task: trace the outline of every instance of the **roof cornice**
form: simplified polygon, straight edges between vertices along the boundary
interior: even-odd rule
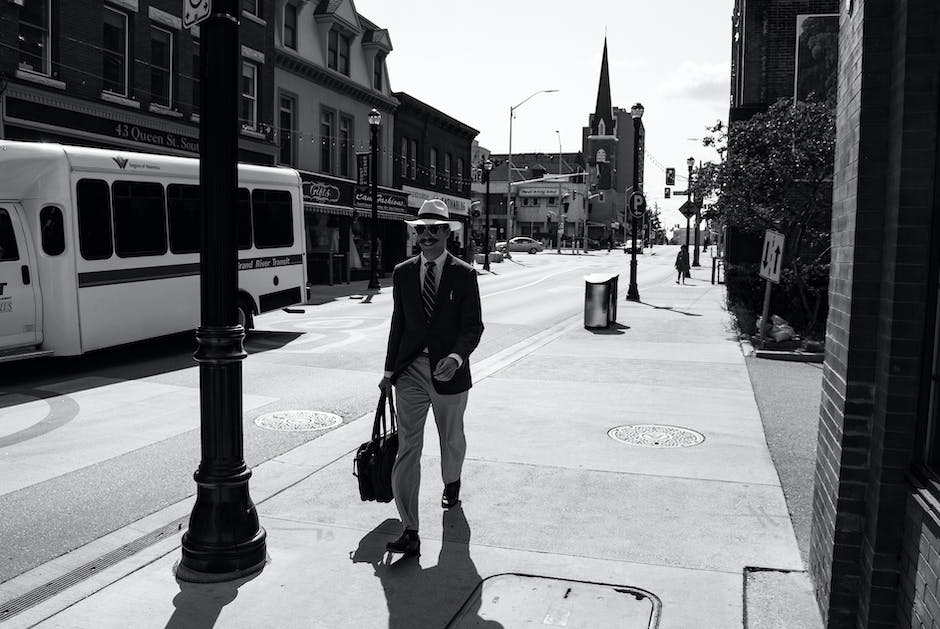
[[[400,103],[397,99],[363,87],[340,73],[314,65],[308,61],[276,48],[274,52],[275,66],[306,79],[314,83],[334,90],[338,92],[352,97],[360,101],[376,107],[383,106],[387,110],[394,112]]]

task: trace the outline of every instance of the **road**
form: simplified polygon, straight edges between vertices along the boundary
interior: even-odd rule
[[[0,583],[195,493],[192,475],[199,462],[199,413],[198,370],[192,361],[193,339],[187,334],[76,358],[44,360],[5,366],[0,370]],[[245,342],[249,357],[242,363],[245,460],[252,467],[325,433],[327,429],[308,431],[269,430],[254,424],[257,417],[277,411],[302,410],[334,414],[347,424],[374,410],[391,312],[391,290],[386,289],[371,299],[353,299],[343,296],[321,304],[270,313],[256,319],[256,329]],[[566,320],[583,316],[584,274],[607,271],[620,273],[620,301],[625,297],[629,272],[629,257],[617,250],[593,252],[589,255],[518,254],[479,277],[486,331],[472,360],[484,359]],[[658,247],[640,256],[638,286],[660,283],[673,273],[674,247]]]

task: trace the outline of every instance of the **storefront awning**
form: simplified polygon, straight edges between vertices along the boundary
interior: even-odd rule
[[[304,206],[305,211],[324,214],[330,214],[346,216],[353,216],[354,211],[359,218],[371,218],[371,210],[368,210],[360,208],[356,209],[348,207],[324,204],[305,203]],[[378,210],[377,214],[379,218],[389,220],[410,220],[416,218],[413,214],[402,212],[383,210]]]

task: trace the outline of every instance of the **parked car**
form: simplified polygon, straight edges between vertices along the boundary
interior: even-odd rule
[[[533,254],[543,251],[544,247],[542,243],[529,237],[520,236],[512,238],[508,242],[508,247],[506,241],[497,242],[494,248],[498,251],[504,252],[508,250],[510,252],[526,252]]]

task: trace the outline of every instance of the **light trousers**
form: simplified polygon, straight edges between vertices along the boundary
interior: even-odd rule
[[[399,377],[396,383],[399,443],[397,456],[392,472],[392,488],[400,517],[406,528],[417,530],[419,524],[418,503],[421,469],[420,461],[424,442],[424,430],[429,407],[433,410],[440,440],[442,480],[445,484],[459,480],[466,452],[466,443],[463,421],[469,391],[451,395],[443,395],[435,392],[431,378],[431,367],[427,356],[419,356]]]

